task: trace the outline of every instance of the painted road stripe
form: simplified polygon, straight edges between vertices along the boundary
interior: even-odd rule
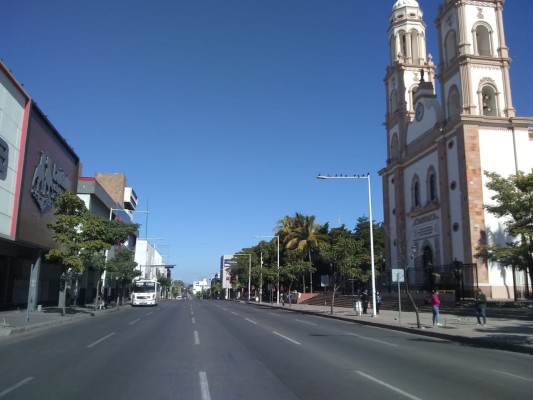
[[[256,325],[258,324],[258,323],[248,318],[245,318],[245,320]]]
[[[195,345],[199,345],[200,344],[198,332],[196,331],[194,331],[194,337]]]
[[[531,382],[533,382],[533,379],[532,379],[525,377],[517,375],[512,374],[507,372],[496,370],[494,370],[495,372],[508,376],[519,379],[525,380]]]
[[[129,325],[132,325],[141,320],[139,319],[137,319],[129,323]]]
[[[28,377],[26,378],[12,386],[1,392],[0,393],[0,397],[3,397],[8,394],[27,383],[34,379],[34,377]]]
[[[398,345],[391,343],[375,339],[359,335],[353,333],[349,333],[349,335],[354,336],[359,338],[376,342],[394,347],[397,347]]]
[[[421,400],[421,399],[406,392],[402,390],[384,382],[378,379],[364,373],[360,371],[356,371],[358,374],[383,386],[395,392],[413,400]]]
[[[290,338],[275,331],[271,331],[275,334],[289,341],[298,345],[300,345],[302,344]]]
[[[200,370],[199,375],[201,392],[202,400],[211,400],[210,396],[208,383],[207,379],[206,372]]]
[[[192,324],[195,324],[195,319],[196,318],[192,317]]]
[[[296,321],[307,324],[314,326],[318,325],[317,324],[302,320],[298,319],[295,319]]]
[[[115,334],[115,331],[104,337],[88,345],[87,348],[90,348],[103,341],[107,339]]]

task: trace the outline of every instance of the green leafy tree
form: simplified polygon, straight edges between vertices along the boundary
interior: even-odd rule
[[[137,232],[139,228],[139,224],[128,224],[118,220],[111,220],[111,221],[89,214],[88,213],[88,218],[104,225],[105,228],[100,231],[100,237],[107,245],[105,250],[109,250],[113,246],[120,249],[124,251],[124,248],[119,246],[126,241],[129,237]],[[112,265],[114,257],[108,259],[106,251],[100,251],[89,256],[91,261],[89,264],[93,269],[99,273],[99,278],[97,284],[96,297],[94,300],[95,307],[98,303],[100,294],[100,288],[104,271],[108,270],[109,266],[114,267]]]
[[[59,246],[48,251],[44,257],[48,260],[56,261],[63,265],[64,269],[61,279],[59,305],[64,316],[66,295],[70,278],[74,274],[82,274],[86,262],[92,259],[95,253],[103,252],[109,245],[101,239],[105,232],[105,224],[93,216],[89,214],[84,202],[73,193],[66,191],[57,196],[55,202],[55,219],[47,224],[48,228],[53,230],[53,239]]]
[[[170,278],[166,276],[161,276],[157,279],[161,287],[161,293],[164,294],[163,297],[167,298],[170,292],[170,287],[171,289],[172,282],[171,278]]]
[[[477,257],[487,261],[497,261],[502,265],[525,271],[533,282],[533,170],[527,174],[520,172],[505,178],[496,173],[485,171],[485,175],[489,180],[486,187],[494,192],[490,199],[494,202],[484,206],[487,211],[499,218],[504,220],[506,238],[504,245],[492,241],[493,238],[487,237],[489,243],[481,244],[478,248]]]
[[[321,247],[321,255],[324,260],[331,265],[333,274],[333,291],[330,314],[333,314],[335,297],[337,291],[346,279],[355,279],[363,281],[368,280],[369,276],[368,269],[362,267],[368,262],[367,251],[363,240],[350,232],[343,226],[332,229],[329,234],[330,243],[323,243]]]
[[[309,262],[302,260],[301,251],[294,249],[291,250],[287,250],[284,252],[283,263],[280,269],[280,279],[283,284],[283,286],[287,288],[287,292],[289,295],[289,304],[291,303],[291,299],[290,294],[291,293],[293,284],[298,280],[304,277],[309,270]]]
[[[171,291],[173,298],[175,298],[180,295],[182,295],[185,291],[185,285],[183,281],[181,280],[175,280],[172,282]]]
[[[275,233],[281,237],[286,249],[295,249],[299,250],[303,261],[307,259],[309,266],[308,270],[310,279],[310,292],[313,293],[313,286],[312,275],[315,270],[313,267],[312,252],[313,249],[318,250],[320,243],[327,241],[327,236],[321,232],[322,225],[315,223],[315,216],[307,216],[297,212],[294,217],[286,216],[278,222],[278,226]],[[302,277],[303,281],[303,291],[305,294],[305,277]]]
[[[140,271],[136,269],[138,264],[134,260],[135,252],[133,249],[122,247],[115,255],[115,257],[107,262],[107,270],[109,277],[115,279],[120,283],[121,295],[117,300],[117,304],[121,304],[126,294],[125,291],[130,286],[134,278],[140,275]],[[104,263],[104,268],[106,267]]]
[[[53,239],[59,246],[50,250],[45,254],[45,259],[59,262],[64,268],[60,294],[59,305],[62,309],[62,313],[65,314],[65,304],[67,284],[73,274],[81,274],[88,264],[103,272],[106,266],[106,261],[103,255],[112,245],[122,243],[132,234],[138,230],[138,224],[125,224],[119,221],[109,221],[89,213],[83,201],[72,192],[66,191],[56,196],[54,213],[55,219],[46,225],[53,231]]]

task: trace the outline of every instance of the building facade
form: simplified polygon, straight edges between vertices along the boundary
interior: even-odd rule
[[[7,308],[28,304],[29,309],[35,309],[38,304],[57,304],[61,271],[61,266],[44,261],[44,253],[55,246],[51,233],[46,224],[54,218],[53,202],[56,195],[65,190],[76,191],[78,177],[81,164],[77,155],[37,106],[25,92],[5,66],[0,63],[0,162],[2,166],[0,170],[0,308]]]
[[[508,240],[503,221],[486,212],[483,206],[491,202],[485,171],[495,172],[505,177],[520,171],[528,173],[533,167],[533,117],[517,117],[512,101],[509,70],[510,60],[503,23],[504,0],[445,0],[439,7],[436,22],[439,58],[438,65],[427,51],[423,12],[416,0],[397,0],[393,7],[389,19],[389,46],[390,60],[385,77],[386,105],[387,163],[381,171],[384,201],[384,222],[386,233],[386,261],[389,268],[408,268],[407,279],[412,286],[427,290],[437,287],[455,288],[469,294],[478,285],[489,297],[501,299],[519,298],[528,277],[523,273],[513,271],[494,262],[487,263],[475,257],[478,245],[487,243],[504,244]],[[436,90],[437,80],[440,94]]]

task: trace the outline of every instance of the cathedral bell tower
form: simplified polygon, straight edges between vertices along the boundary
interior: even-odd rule
[[[439,7],[439,12],[436,22],[438,32],[440,55],[440,77],[444,111],[448,121],[460,115],[470,115],[492,117],[511,118],[515,117],[515,110],[512,103],[509,72],[510,59],[503,28],[502,6],[505,0],[494,0],[479,2],[445,0],[447,1]]]

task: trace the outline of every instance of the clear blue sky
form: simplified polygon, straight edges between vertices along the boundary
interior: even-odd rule
[[[352,229],[358,217],[368,216],[368,193],[366,180],[316,180],[316,174],[371,174],[374,221],[383,221],[381,181],[377,172],[385,166],[385,93],[383,81],[388,60],[388,17],[395,0],[278,0],[0,0],[0,56],[84,163],[83,176],[94,176],[95,172],[123,173],[139,197],[139,211],[149,208],[148,237],[154,237],[167,263],[177,264],[172,277],[186,282],[211,277],[218,271],[220,255],[233,253],[259,242],[253,235],[271,235],[278,220],[297,211],[316,216],[317,223],[343,224]],[[533,116],[531,90],[533,86],[531,49],[533,1],[516,0],[505,3],[506,38],[512,59],[511,74],[514,105],[519,116]],[[428,51],[438,60],[434,22],[440,0],[419,0],[427,22]],[[136,220],[145,225],[144,214],[137,214]]]

